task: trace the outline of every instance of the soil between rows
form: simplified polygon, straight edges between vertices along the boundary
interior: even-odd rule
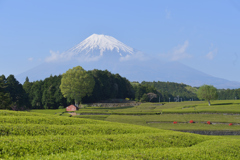
[[[175,131],[186,132],[191,133],[203,135],[240,135],[240,130],[236,131],[222,130],[224,131],[214,130],[172,130]]]

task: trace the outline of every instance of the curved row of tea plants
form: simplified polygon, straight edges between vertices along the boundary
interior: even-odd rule
[[[17,124],[4,123],[6,124],[0,124],[0,136],[21,135],[28,135],[32,136],[45,135],[85,135],[106,134],[125,134],[134,133],[138,134],[143,133],[159,133],[159,129],[145,127],[141,126],[137,126],[133,127],[132,125],[126,124],[117,123],[99,124],[92,124],[70,125],[52,125],[30,124],[21,124],[15,125]],[[166,131],[161,131],[164,132],[168,132]]]
[[[63,153],[67,151],[72,152],[83,150],[108,150],[131,149],[152,148],[185,147],[189,147],[205,141],[210,138],[198,135],[179,133],[175,133],[170,131],[169,132],[161,133],[162,132],[156,133],[134,134],[101,135],[88,135],[66,136],[53,135],[43,136],[9,136],[1,137],[0,142],[0,152],[1,158],[5,158],[11,156],[17,157],[32,154],[48,155],[58,153]]]
[[[171,159],[184,160],[188,159],[189,160],[204,160],[202,159],[211,160],[240,160],[239,148],[240,150],[239,140],[235,141],[230,139],[219,139],[215,137],[213,138],[215,139],[206,141],[190,147],[178,147],[180,148],[175,147],[163,148],[158,147],[152,148],[137,148],[124,149],[104,151],[102,150],[81,150],[74,152],[68,152],[56,154],[41,156],[42,159],[55,160],[55,159],[64,160],[75,160],[84,159],[88,160],[97,159],[105,159],[109,160],[116,159],[128,159],[126,160],[135,159],[133,160],[140,159],[138,160],[147,159],[162,159],[166,160]],[[39,155],[31,155],[19,159],[23,160],[32,160],[39,159]]]
[[[1,116],[0,118],[0,122],[1,124],[5,123],[20,124],[44,124],[61,125],[67,125],[84,124],[105,124],[109,122],[98,121],[89,119],[81,119],[64,117],[56,116],[49,116],[43,115],[41,116]]]
[[[133,125],[79,118],[73,118],[54,115],[38,114],[34,113],[31,117],[28,112],[20,112],[8,111],[4,113],[0,111],[0,159],[86,159],[212,159],[235,159],[239,158],[238,152],[240,148],[240,140],[234,139],[230,139],[219,137],[212,137],[172,131],[163,130],[142,126]]]

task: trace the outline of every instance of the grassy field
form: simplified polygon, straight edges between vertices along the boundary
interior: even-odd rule
[[[168,103],[168,102],[163,103],[165,105],[161,105],[162,103],[144,103],[139,106],[119,107],[113,108],[93,107],[87,107],[79,110],[75,113],[103,113],[107,114],[130,113],[134,114],[135,113],[175,113],[205,113],[239,113],[240,115],[240,100],[215,100],[217,101],[213,101],[211,106],[208,106],[207,102],[201,101],[196,101],[176,102],[172,102]]]
[[[236,159],[240,159],[240,138],[236,136],[209,136],[165,130],[147,126],[146,120],[149,115],[136,116],[122,115],[91,115],[84,115],[90,117],[81,118],[67,117],[63,114],[59,115],[57,110],[22,112],[0,110],[0,131],[1,135],[0,140],[0,159],[20,159],[25,160],[48,159],[48,160],[59,159],[66,160],[79,159],[150,159],[227,159],[231,160]],[[110,121],[118,121],[120,116],[125,123],[109,122]],[[140,126],[144,121],[146,126]],[[156,117],[152,117],[152,120],[156,120]],[[98,120],[92,119],[103,119],[106,121]],[[127,123],[134,123],[132,124],[125,124]]]
[[[81,115],[77,115],[76,118],[85,118],[99,120],[103,120],[112,122],[116,122],[141,125],[144,126],[148,126],[156,128],[172,130],[240,130],[240,100],[217,100],[213,101],[211,106],[208,106],[207,102],[201,101],[173,102],[167,103],[163,105],[158,103],[144,103],[139,106],[131,107],[113,108],[91,107],[87,107],[83,109],[78,110],[76,113]],[[192,124],[189,124],[190,119],[196,123]],[[206,124],[209,120],[212,124],[210,125]],[[174,120],[178,122],[177,124],[173,124]],[[234,125],[229,126],[230,122]]]

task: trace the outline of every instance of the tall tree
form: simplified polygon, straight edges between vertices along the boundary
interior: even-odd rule
[[[26,99],[25,103],[27,107],[28,105],[28,108],[31,108],[30,96],[31,92],[31,88],[33,84],[34,83],[29,82],[29,78],[27,76],[26,79],[23,85],[22,86],[25,91],[26,95]]]
[[[218,94],[217,90],[214,86],[210,85],[203,85],[198,89],[197,94],[199,99],[206,99],[204,100],[208,101],[209,106],[211,105],[210,100],[213,100],[218,98]]]
[[[6,91],[7,84],[6,83],[6,79],[4,75],[3,75],[1,76],[0,77],[0,109],[9,109],[11,102],[10,94]]]
[[[77,105],[78,106],[84,96],[89,95],[92,93],[95,83],[94,78],[84,70],[81,66],[78,66],[71,69],[70,69],[65,73],[62,76],[60,88],[62,93],[64,97],[68,97],[74,99],[75,101],[75,105]]]
[[[28,101],[27,99],[27,95],[25,91],[22,86],[23,85],[19,83],[14,76],[15,75],[9,75],[6,80],[7,87],[6,89],[10,94],[11,99],[14,104],[15,106],[16,104],[17,109],[24,108],[26,107],[26,102]]]
[[[43,109],[42,104],[42,89],[43,81],[41,80],[42,81],[38,81],[34,82],[31,88],[31,94],[28,96],[30,96],[31,104],[33,109]]]

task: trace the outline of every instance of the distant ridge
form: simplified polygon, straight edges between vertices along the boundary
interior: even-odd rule
[[[78,65],[82,66],[86,70],[98,69],[102,70],[106,69],[113,73],[117,73],[131,81],[166,81],[179,83],[183,83],[188,85],[197,87],[206,84],[213,85],[219,89],[224,88],[224,89],[229,88],[231,89],[236,88],[240,88],[240,82],[235,82],[220,78],[214,77],[192,68],[182,64],[178,62],[165,62],[162,60],[155,58],[150,58],[151,56],[143,53],[132,48],[119,41],[113,37],[104,35],[93,34],[78,44],[71,48],[65,52],[59,54],[55,53],[50,56],[51,57],[46,58],[46,62],[38,66],[16,76],[16,77],[22,84],[28,75],[30,81],[42,80],[51,75],[57,75],[61,74],[65,72],[69,69]]]

